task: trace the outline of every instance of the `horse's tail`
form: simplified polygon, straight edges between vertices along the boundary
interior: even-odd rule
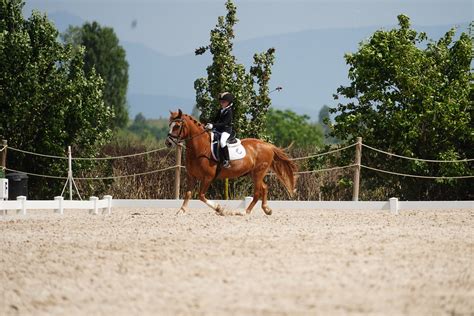
[[[275,173],[278,178],[284,185],[288,192],[291,197],[295,192],[295,187],[296,179],[295,172],[297,171],[297,167],[294,162],[290,160],[290,159],[283,150],[275,146],[273,148],[274,155],[272,163],[271,168]]]

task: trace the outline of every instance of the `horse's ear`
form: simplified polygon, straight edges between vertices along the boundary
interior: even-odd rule
[[[182,114],[182,110],[180,109],[178,109],[178,116],[177,117],[178,119],[181,118]]]

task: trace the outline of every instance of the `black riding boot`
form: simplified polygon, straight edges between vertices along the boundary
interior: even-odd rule
[[[223,167],[226,168],[230,168],[230,162],[228,146],[222,148],[223,158],[224,158],[223,163]]]

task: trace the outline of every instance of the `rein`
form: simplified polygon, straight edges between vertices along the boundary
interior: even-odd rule
[[[169,133],[168,132],[168,137],[174,144],[178,146],[182,146],[181,142],[186,142],[200,136],[208,131],[204,129],[202,132],[192,136],[190,136],[186,138],[180,138],[184,125],[188,123],[185,120],[181,119],[176,119],[172,121],[171,122],[170,124],[174,122],[180,122],[184,124],[180,125],[180,129],[177,136],[174,136]]]

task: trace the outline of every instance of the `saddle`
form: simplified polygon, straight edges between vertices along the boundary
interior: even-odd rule
[[[227,142],[227,146],[229,151],[229,157],[231,161],[236,160],[242,159],[246,156],[246,151],[244,147],[241,143],[240,139],[236,138],[234,132],[229,138]],[[219,142],[220,138],[220,132],[212,131],[211,134],[211,150],[212,158],[217,162],[219,162],[221,157],[220,152],[220,146]]]

